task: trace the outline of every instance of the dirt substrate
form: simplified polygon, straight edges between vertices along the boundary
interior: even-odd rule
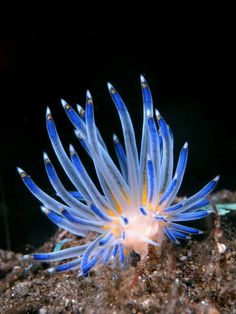
[[[207,313],[211,314],[224,313],[236,314],[236,214],[232,213],[221,218],[220,228],[217,219],[210,217],[207,224],[215,226],[206,237],[200,240],[190,241],[182,246],[174,246],[167,242],[163,243],[161,254],[152,249],[146,260],[122,272],[108,267],[102,267],[92,272],[88,278],[77,277],[77,272],[72,272],[49,275],[46,270],[48,264],[36,264],[32,265],[22,260],[22,255],[6,251],[0,251],[0,313],[38,313],[42,314],[49,313],[153,313]],[[221,191],[211,197],[217,202],[236,202],[236,193]],[[62,234],[62,230],[58,230],[54,237],[37,251],[51,251]]]

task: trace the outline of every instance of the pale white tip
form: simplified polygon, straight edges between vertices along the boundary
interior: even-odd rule
[[[173,178],[175,180],[177,180],[178,176],[178,174],[175,174]]]
[[[149,154],[147,154],[147,160],[150,161],[151,159]]]
[[[87,98],[92,98],[91,94],[89,90],[87,90],[86,95]]]
[[[150,109],[147,109],[146,114],[147,112],[147,117],[150,118],[152,118],[153,117]]]
[[[79,131],[76,129],[74,129],[74,132],[76,136],[77,138],[79,134]]]
[[[69,144],[69,148],[70,154],[74,154],[75,152],[75,150],[73,146],[71,145],[73,144]]]
[[[23,259],[26,260],[30,259],[30,255],[28,253],[27,255],[23,255]]]
[[[66,104],[67,105],[69,104],[63,99],[61,99],[61,103],[64,108],[65,108]]]
[[[113,141],[117,143],[118,142],[119,142],[118,138],[116,134],[113,134]]]
[[[43,213],[47,215],[50,211],[49,209],[43,206],[40,207]]]
[[[83,108],[82,109],[82,105],[81,107],[78,103],[77,106],[77,110],[79,114],[79,115],[84,116],[85,112]]]
[[[76,136],[78,139],[82,139],[83,137],[81,133],[76,129],[75,128],[74,132]]]
[[[141,83],[147,82],[146,81],[143,75],[140,75],[140,79]]]
[[[77,107],[77,111],[80,112],[82,109],[82,107],[78,104],[75,106]]]
[[[107,86],[109,90],[113,89],[112,83],[111,85],[108,81],[107,83]]]
[[[44,161],[47,160],[49,160],[48,156],[44,151],[43,154]]]
[[[48,106],[46,109],[46,115],[51,115],[51,112]]]
[[[185,150],[188,146],[188,142],[185,142],[184,146],[183,147]]]
[[[24,173],[24,170],[19,167],[17,167],[17,170],[19,174],[20,174]]]
[[[53,267],[49,268],[47,270],[48,273],[54,273],[55,272],[55,268]]]
[[[155,108],[155,113],[156,117],[160,117],[160,112],[156,109]]]
[[[216,176],[213,180],[213,181],[218,182],[220,178],[219,174],[218,176]]]

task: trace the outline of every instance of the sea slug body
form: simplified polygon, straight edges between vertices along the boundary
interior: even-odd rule
[[[115,263],[123,269],[129,265],[132,258],[132,252],[139,254],[142,260],[147,254],[149,245],[159,246],[164,233],[172,242],[179,243],[179,239],[189,240],[192,234],[199,234],[203,231],[185,225],[184,222],[200,219],[207,216],[210,212],[202,208],[208,204],[208,196],[217,184],[219,177],[213,179],[194,195],[179,202],[175,201],[177,193],[181,185],[186,166],[188,153],[188,143],[183,144],[174,173],[173,140],[173,135],[168,125],[158,111],[154,110],[152,96],[146,79],[140,76],[143,100],[143,120],[140,152],[138,152],[134,130],[129,113],[121,97],[112,85],[108,83],[109,92],[118,112],[123,130],[124,142],[124,147],[116,135],[112,135],[119,168],[112,160],[100,133],[95,124],[93,101],[90,92],[87,91],[85,109],[77,105],[78,113],[66,102],[62,100],[63,107],[68,117],[75,128],[75,133],[79,141],[93,161],[95,170],[101,187],[102,193],[95,186],[73,146],[69,146],[70,157],[64,150],[49,108],[46,111],[46,124],[49,137],[57,158],[74,187],[75,191],[67,191],[57,174],[47,154],[43,154],[47,176],[58,198],[53,198],[40,189],[27,173],[21,169],[17,168],[24,183],[30,191],[42,204],[41,209],[54,224],[80,237],[86,237],[91,230],[97,234],[95,240],[81,245],[49,253],[38,253],[24,256],[36,260],[50,262],[71,259],[48,270],[52,272],[58,272],[77,269],[80,274],[86,276],[93,267],[100,264]]]

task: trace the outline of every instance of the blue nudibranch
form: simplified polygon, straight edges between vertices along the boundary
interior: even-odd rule
[[[124,139],[124,148],[116,135],[113,135],[114,146],[119,165],[119,169],[111,158],[107,148],[95,124],[93,102],[90,92],[87,90],[85,111],[81,106],[77,106],[78,114],[65,100],[61,101],[67,115],[75,128],[75,133],[81,144],[93,161],[96,173],[101,187],[102,193],[97,189],[72,145],[69,146],[70,158],[66,153],[61,142],[49,108],[46,112],[46,122],[48,134],[53,148],[60,163],[68,177],[77,191],[67,191],[58,176],[48,156],[44,152],[44,161],[46,170],[50,183],[61,201],[54,199],[38,187],[27,173],[21,169],[17,168],[24,183],[33,195],[43,204],[41,208],[51,221],[61,228],[81,237],[86,237],[91,230],[97,234],[96,239],[85,244],[49,253],[39,253],[24,256],[34,260],[50,262],[71,259],[66,262],[49,269],[50,273],[78,269],[80,274],[86,276],[92,268],[100,264],[115,263],[121,268],[127,267],[131,261],[133,252],[139,254],[142,260],[148,253],[148,245],[159,246],[164,233],[172,242],[179,243],[179,239],[190,239],[191,234],[201,234],[200,230],[184,225],[184,221],[191,221],[203,218],[210,213],[202,207],[208,204],[208,196],[217,184],[219,177],[215,178],[194,195],[176,203],[176,196],[182,182],[186,166],[188,151],[188,144],[184,143],[173,175],[174,160],[173,155],[173,136],[169,127],[158,111],[154,110],[152,96],[146,80],[141,75],[141,83],[143,102],[143,116],[142,135],[140,153],[137,148],[134,130],[128,111],[122,99],[113,86],[108,82],[109,92],[118,112],[122,126]]]

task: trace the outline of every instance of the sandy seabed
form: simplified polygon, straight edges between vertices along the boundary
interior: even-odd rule
[[[162,245],[161,253],[151,248],[148,256],[145,261],[139,262],[125,271],[121,271],[108,267],[101,267],[91,272],[88,278],[77,277],[77,271],[49,275],[45,269],[50,265],[45,263],[34,263],[33,265],[23,260],[21,254],[8,251],[0,251],[0,313],[14,314],[19,313],[97,313],[101,314],[112,313],[166,313],[197,313],[207,314],[228,313],[236,313],[236,213],[232,213],[220,218],[220,226],[216,216],[211,215],[206,223],[210,230],[205,236],[197,240],[192,240],[181,246],[174,246],[166,240]],[[212,200],[217,203],[227,203],[236,202],[236,193],[223,190],[212,195]],[[59,229],[55,235],[37,251],[50,252],[63,232]],[[77,244],[85,240],[73,237],[73,241],[66,245],[71,245],[75,240]]]

